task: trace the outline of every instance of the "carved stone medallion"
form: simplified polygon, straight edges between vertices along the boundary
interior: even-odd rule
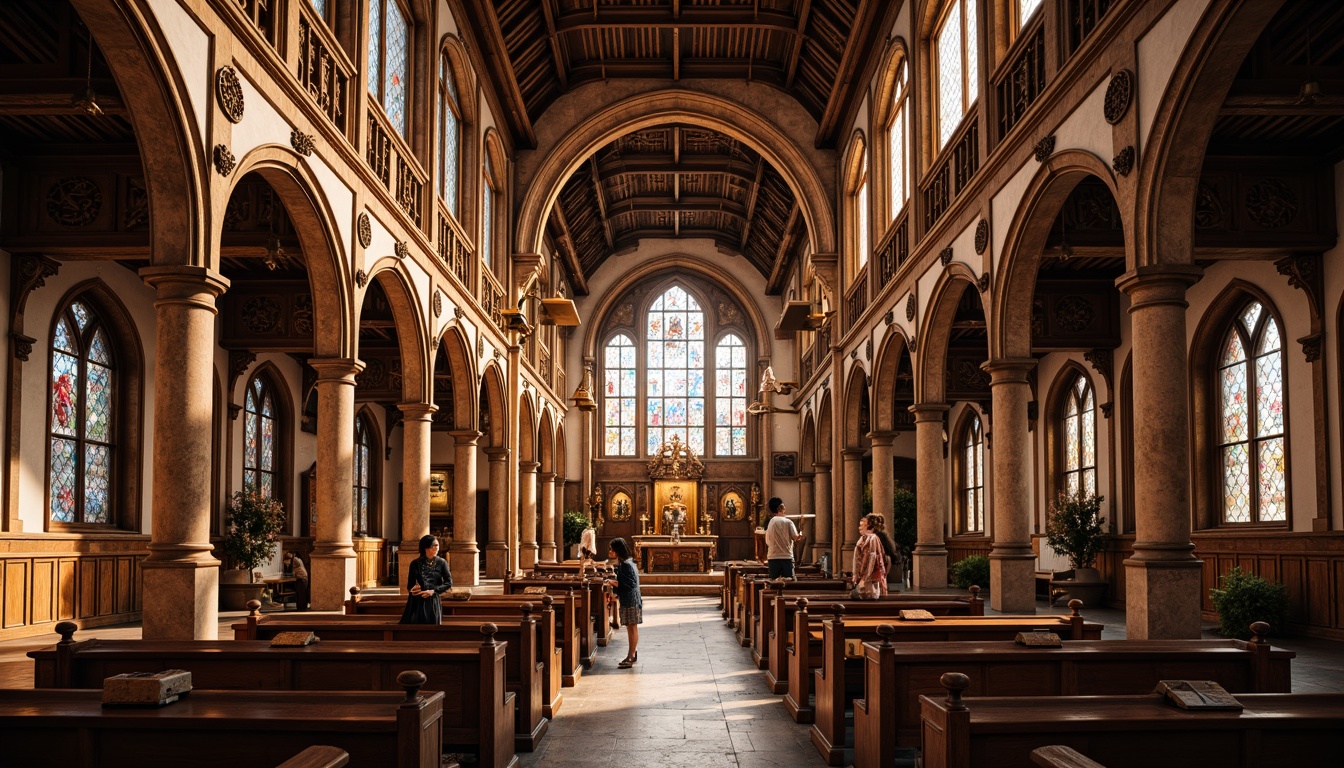
[[[1267,229],[1280,228],[1292,222],[1298,211],[1297,197],[1289,186],[1280,179],[1269,178],[1260,181],[1250,186],[1246,194],[1246,209],[1248,217],[1256,224]]]
[[[228,177],[236,166],[236,158],[225,144],[217,144],[213,150],[213,160],[216,171],[223,177]]]
[[[1123,148],[1113,159],[1113,170],[1122,177],[1128,176],[1133,171],[1135,160],[1135,151],[1134,146],[1130,145]]]
[[[977,279],[976,284],[980,293],[985,293],[988,289],[990,285],[990,276],[988,272],[985,272]]]
[[[954,252],[952,246],[947,246],[940,251],[940,258],[941,264],[945,267],[949,265],[953,258]]]
[[[357,235],[361,246],[367,248],[371,244],[372,238],[371,224],[367,212],[361,212],[358,217],[357,222]]]
[[[409,249],[405,241],[398,241],[394,248],[395,255],[400,259],[407,259],[410,255]]]
[[[304,156],[311,156],[315,148],[312,136],[295,128],[291,130],[291,145],[296,152]]]
[[[224,66],[218,70],[216,78],[216,94],[221,111],[230,122],[237,124],[243,119],[244,111],[244,95],[236,70],[230,66]]]
[[[78,176],[63,177],[53,184],[48,191],[46,198],[46,213],[57,224],[68,227],[82,227],[93,223],[101,212],[102,194],[97,184],[90,178]]]
[[[981,219],[978,223],[976,228],[974,244],[975,253],[982,256],[988,246],[989,238],[989,226],[986,219]]]
[[[917,308],[917,302],[912,292],[907,299],[905,313],[908,322],[913,322]]]
[[[1126,114],[1132,101],[1133,89],[1133,75],[1128,69],[1121,69],[1114,74],[1109,82],[1105,93],[1103,109],[1104,117],[1108,123],[1113,125],[1119,122]]]
[[[443,302],[442,293],[436,289],[431,300],[433,314],[436,318],[441,316],[443,307]]]
[[[267,296],[255,296],[250,298],[243,304],[240,316],[242,322],[249,332],[257,334],[269,333],[278,329],[281,315],[281,307],[275,300]]]
[[[369,277],[366,271],[362,268],[356,271],[355,279],[356,283],[359,288],[363,288],[367,285]]]
[[[1034,146],[1033,150],[1035,159],[1039,163],[1043,163],[1053,154],[1056,141],[1054,136],[1050,135],[1043,138]]]

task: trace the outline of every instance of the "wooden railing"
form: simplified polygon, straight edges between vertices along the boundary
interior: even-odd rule
[[[438,206],[438,227],[437,248],[438,256],[449,272],[456,276],[467,293],[472,295],[476,294],[475,269],[476,259],[469,240],[454,217],[449,214],[440,200]]]
[[[1067,0],[1065,7],[1065,48],[1066,56],[1072,56],[1082,45],[1100,23],[1107,13],[1119,0]]]
[[[829,322],[817,332],[816,342],[813,348],[815,369],[820,371],[824,362],[830,353],[831,341],[831,325]]]
[[[896,273],[909,257],[909,205],[901,213],[896,222],[884,239],[880,241],[875,253],[874,263],[876,270],[876,278],[872,283],[871,298],[875,300],[885,286],[893,280]]]
[[[998,128],[997,139],[1002,140],[1021,119],[1027,110],[1046,86],[1044,13],[1039,13],[1018,38],[995,79],[996,108],[998,113]]]
[[[554,380],[551,354],[543,348],[539,353],[539,359],[538,366],[541,377],[548,387],[554,388]]]
[[[350,136],[349,113],[349,85],[355,69],[322,21],[315,17],[308,3],[297,3],[299,15],[298,26],[298,57],[296,77],[337,129],[346,136]],[[255,0],[262,3],[274,0]]]
[[[854,326],[867,308],[869,302],[868,279],[868,269],[866,266],[852,282],[846,294],[845,330],[848,330]]]
[[[964,122],[921,185],[924,211],[924,232],[931,230],[951,204],[970,182],[979,166],[978,141],[978,113],[973,107]]]
[[[814,347],[810,346],[800,356],[801,382],[806,382],[811,379],[815,369]]]
[[[479,298],[482,310],[487,313],[496,326],[502,331],[507,331],[502,314],[505,298],[504,291],[493,274],[488,270],[483,270],[480,285],[480,294]]]
[[[422,204],[425,181],[425,174],[402,139],[389,125],[378,106],[370,103],[367,115],[368,134],[366,148],[366,162],[403,210],[412,220],[417,228],[422,228],[423,210]]]
[[[236,0],[239,9],[248,19],[266,41],[273,47],[277,47],[277,42],[279,38],[278,30],[281,25],[277,23],[275,10],[278,5],[272,0]]]

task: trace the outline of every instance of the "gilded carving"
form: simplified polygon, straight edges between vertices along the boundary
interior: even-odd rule
[[[362,247],[367,248],[371,244],[372,238],[371,222],[367,212],[361,212],[358,217],[357,222],[357,233],[358,239]]]
[[[221,176],[228,177],[232,172],[236,166],[236,158],[225,144],[216,144],[213,150],[213,160],[215,169]]]
[[[291,145],[296,152],[304,156],[311,156],[315,148],[312,136],[295,128],[291,130]]]
[[[1279,179],[1269,178],[1260,181],[1250,186],[1246,194],[1246,209],[1248,217],[1256,224],[1267,229],[1280,228],[1292,222],[1298,212],[1298,201],[1296,195],[1286,183]]]
[[[273,332],[278,329],[281,315],[281,307],[273,298],[266,296],[255,296],[250,298],[244,303],[241,311],[240,318],[245,328],[252,333],[261,334]]]
[[[48,215],[55,223],[68,227],[82,227],[93,223],[101,212],[102,202],[102,193],[98,186],[92,179],[80,176],[63,177],[52,185],[46,196],[46,210]]]
[[[978,223],[975,231],[974,250],[977,255],[983,255],[988,246],[989,238],[989,226],[987,220],[982,218]]]
[[[1109,82],[1105,93],[1103,109],[1104,117],[1109,124],[1117,124],[1127,113],[1132,101],[1133,89],[1133,75],[1128,69],[1121,69],[1114,74]]]
[[[244,111],[244,95],[237,72],[232,66],[224,66],[218,70],[216,78],[216,94],[221,111],[230,122],[237,124],[243,119]]]

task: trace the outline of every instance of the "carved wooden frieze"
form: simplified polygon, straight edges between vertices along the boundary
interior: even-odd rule
[[[981,368],[981,364],[987,359],[987,353],[982,344],[979,348],[948,347],[945,374],[945,396],[951,400],[976,400],[989,398],[990,393],[990,375]]]
[[[1041,280],[1037,282],[1032,311],[1032,351],[1075,349],[1080,347],[1113,348],[1119,345],[1119,311],[1116,294],[1111,283],[1103,280]]]
[[[396,402],[401,399],[403,382],[399,352],[392,349],[376,349],[361,348],[360,359],[365,363],[365,367],[356,377],[356,401]]]
[[[306,281],[268,281],[263,284],[236,282],[219,300],[221,319],[221,345],[228,348],[264,351],[312,352],[313,315],[312,294]]]
[[[1327,165],[1287,158],[1261,159],[1211,157],[1205,161],[1196,195],[1194,222],[1196,248],[1208,248],[1324,250],[1334,246],[1336,240],[1333,205],[1333,177]]]
[[[85,176],[66,176],[55,181],[48,187],[46,195],[46,213],[50,220],[63,227],[76,228],[88,226],[96,221],[103,208],[103,195],[98,183]]]

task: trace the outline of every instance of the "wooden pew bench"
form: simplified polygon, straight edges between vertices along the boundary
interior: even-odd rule
[[[557,629],[567,635],[573,634],[578,642],[572,646],[566,641],[564,652],[563,669],[564,686],[572,687],[585,668],[591,668],[595,662],[597,643],[596,616],[605,613],[605,586],[601,578],[575,579],[558,578],[544,579],[525,578],[510,574],[504,579],[504,593],[512,595],[524,595],[527,588],[545,588],[548,594],[554,596],[565,595],[572,592],[575,604],[574,622]]]
[[[191,672],[193,687],[211,690],[318,691],[337,690],[362,691],[396,691],[398,675],[409,670],[421,671],[427,678],[422,690],[445,692],[442,746],[477,753],[484,768],[506,768],[516,764],[514,737],[516,696],[505,691],[505,644],[495,640],[496,626],[484,623],[479,630],[484,642],[376,643],[325,641],[302,647],[272,647],[265,641],[169,641],[74,639],[75,624],[63,621],[57,628],[63,637],[59,644],[27,653],[34,661],[35,688],[101,689],[105,678],[124,673],[183,669]]]
[[[613,566],[604,561],[595,562],[586,572],[581,572],[578,561],[565,561],[564,563],[540,562],[535,564],[532,571],[519,575],[506,572],[505,593],[510,593],[509,584],[516,580],[548,581],[560,579],[584,582],[588,590],[595,592],[590,597],[596,645],[604,648],[609,644],[612,632],[610,622],[616,615],[616,609],[604,598],[612,591],[604,585],[605,579],[615,579]]]
[[[163,708],[102,707],[102,690],[67,689],[0,690],[0,740],[7,765],[76,768],[223,768],[277,764],[293,756],[299,745],[321,743],[348,753],[354,765],[394,766],[398,768],[440,768],[442,756],[441,742],[444,693],[417,693],[425,675],[403,672],[401,681],[407,692],[285,691],[215,691],[199,689]]]
[[[739,642],[743,647],[751,647],[756,628],[756,614],[760,604],[760,594],[768,588],[778,593],[794,594],[832,593],[838,596],[846,596],[851,591],[848,583],[842,579],[800,578],[794,581],[771,580],[761,577],[748,577],[743,580],[740,598],[741,609],[736,629]]]
[[[1172,704],[1159,694],[1125,696],[997,697],[963,699],[961,695],[971,684],[964,674],[948,673],[942,677],[948,696],[921,696],[923,765],[928,768],[1030,768],[1032,751],[1043,746],[1062,744],[1110,768],[1186,768],[1190,766],[1236,766],[1240,768],[1338,768],[1344,753],[1344,694],[1236,694],[1245,711],[1187,711]]]
[[[748,574],[757,575],[763,575],[768,574],[768,567],[765,563],[757,561],[729,561],[724,563],[723,568],[724,577],[721,592],[721,602],[720,607],[722,616],[729,626],[736,626],[736,621],[735,607],[742,577]]]
[[[1286,693],[1291,691],[1290,663],[1295,653],[1270,646],[1263,636],[1269,627],[1257,622],[1258,633],[1252,641],[1224,640],[1129,641],[1121,640],[1073,640],[1058,648],[1030,648],[1006,640],[977,643],[891,643],[884,628],[878,627],[884,642],[863,644],[862,686],[853,702],[855,768],[891,766],[898,747],[919,747],[921,695],[942,695],[941,674],[951,671],[967,674],[973,683],[969,693],[976,696],[1052,696],[1137,694],[1151,692],[1162,679],[1211,679],[1233,693]],[[843,725],[818,709],[818,729],[825,722]],[[839,739],[843,732],[836,728],[826,739]]]
[[[1052,615],[937,617],[932,621],[902,622],[897,618],[864,616],[845,621],[844,606],[836,606],[831,617],[811,616],[806,610],[795,613],[794,643],[786,652],[789,656],[789,690],[784,699],[786,709],[798,723],[815,723],[816,710],[844,696],[846,640],[875,641],[882,639],[877,633],[879,625],[893,625],[895,630],[891,640],[901,642],[1013,640],[1019,632],[1041,629],[1057,633],[1065,640],[1100,639],[1102,625],[1085,621],[1076,611],[1082,604],[1075,600],[1073,616]],[[850,674],[856,687],[860,679],[861,667],[856,660]],[[815,707],[811,701],[816,693]]]
[[[298,754],[276,767],[277,768],[342,768],[349,764],[349,755],[343,750],[333,747],[322,745],[317,745],[306,748]]]
[[[322,641],[396,642],[478,641],[481,619],[464,616],[449,616],[439,625],[417,624],[399,624],[396,618],[385,616],[351,616],[303,613],[259,615],[255,610],[244,622],[231,625],[235,640],[269,640],[281,632],[314,632]],[[537,620],[530,616],[515,622],[496,621],[496,638],[506,643],[505,672],[506,689],[516,694],[515,749],[522,752],[534,751],[548,729],[549,721],[543,710],[543,665],[539,658]]]

